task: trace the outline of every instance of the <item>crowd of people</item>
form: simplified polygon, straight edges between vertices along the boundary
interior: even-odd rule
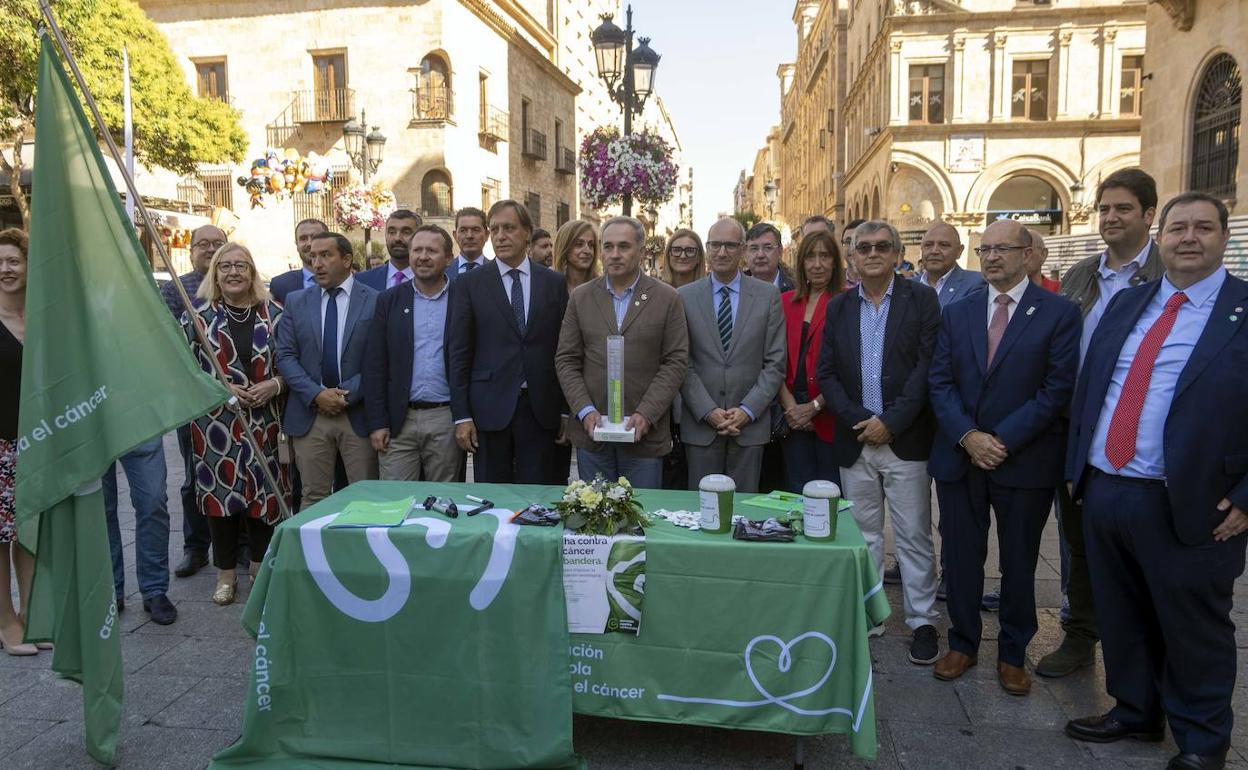
[[[849,222],[840,232],[825,217],[808,218],[798,235],[791,272],[782,266],[783,238],[775,226],[720,219],[702,236],[684,228],[668,237],[660,276],[643,270],[645,229],[632,217],[568,222],[552,234],[534,228],[527,208],[512,200],[456,212],[453,234],[400,209],[385,224],[386,263],[358,272],[350,241],[316,219],[299,222],[294,237],[303,265],[264,284],[249,250],[212,225],[197,229],[191,243],[192,270],[177,280],[198,302],[187,314],[173,283],[163,293],[204,371],[225,370],[239,409],[223,406],[177,431],[184,462],[184,557],[174,574],[189,577],[212,561],[218,572],[213,602],[234,602],[239,569],[255,569],[286,506],[299,511],[358,479],[463,481],[469,453],[479,483],[567,484],[573,449],[581,478],[627,476],[637,487],[694,489],[707,474],[727,474],[740,492],[801,489],[815,478],[839,482],[885,582],[900,582],[912,663],[933,666],[936,679],[956,680],[978,661],[984,608],[999,611],[998,682],[1011,695],[1030,693],[1027,649],[1036,632],[1035,573],[1043,529],[1056,500],[1062,543],[1063,641],[1035,665],[1037,675],[1060,678],[1093,663],[1101,642],[1112,711],[1068,723],[1066,733],[1083,741],[1161,740],[1167,719],[1180,751],[1171,768],[1221,768],[1230,740],[1237,651],[1230,615],[1234,582],[1244,569],[1248,500],[1248,369],[1248,285],[1225,270],[1229,212],[1220,200],[1197,192],[1177,195],[1160,208],[1153,178],[1132,168],[1106,177],[1095,194],[1104,252],[1078,262],[1059,283],[1043,276],[1044,236],[1008,218],[990,223],[976,248],[981,273],[960,267],[965,248],[956,227],[937,221],[923,235],[912,267],[898,231],[886,221]],[[8,589],[10,555],[24,596],[31,568],[10,542],[26,246],[20,231],[0,231],[0,382],[0,543],[4,543],[0,639],[11,654],[29,654]],[[169,599],[164,455],[158,439],[121,458],[136,512],[136,570],[145,608],[159,624],[177,618]],[[608,412],[607,337],[623,337],[622,415],[635,443],[602,443],[593,438]],[[119,610],[125,605],[114,469],[105,481]],[[994,517],[1000,551],[1000,591],[984,595],[984,566]],[[947,651],[939,651],[939,600],[948,602]],[[940,509],[940,552],[932,534],[932,483]],[[886,518],[896,542],[896,565],[885,564]]]

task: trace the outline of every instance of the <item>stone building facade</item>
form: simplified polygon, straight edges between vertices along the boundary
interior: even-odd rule
[[[1240,0],[1151,0],[1147,13],[1147,31],[1150,49],[1165,52],[1164,66],[1148,67],[1141,135],[1142,166],[1156,177],[1162,199],[1189,189],[1201,189],[1225,199],[1234,214],[1248,214],[1248,158],[1239,148],[1241,127],[1248,116],[1243,98],[1242,75],[1248,65],[1248,5]]]
[[[358,176],[344,153],[342,125],[366,111],[369,131],[375,126],[387,138],[383,161],[373,178],[394,191],[400,205],[421,212],[427,220],[450,226],[452,211],[465,206],[485,206],[507,196],[525,202],[547,228],[579,214],[574,155],[570,172],[564,148],[576,149],[578,86],[559,65],[561,23],[547,0],[427,0],[423,2],[359,4],[297,3],[290,0],[140,0],[144,11],[157,23],[198,91],[227,100],[239,110],[250,141],[247,164],[231,168],[206,168],[185,187],[237,216],[233,238],[251,246],[262,273],[273,275],[296,263],[292,224],[307,215],[333,219],[329,195],[300,196],[253,209],[233,178],[247,174],[251,158],[262,157],[269,146],[323,155],[339,179]]]

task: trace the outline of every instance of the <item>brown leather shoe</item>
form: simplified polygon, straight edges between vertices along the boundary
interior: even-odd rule
[[[1014,666],[1000,661],[997,668],[999,681],[1003,689],[1010,695],[1023,696],[1030,694],[1031,684],[1031,677],[1023,667]]]
[[[945,681],[950,681],[958,679],[971,667],[976,665],[977,658],[957,651],[949,650],[935,665],[933,671],[935,678]]]

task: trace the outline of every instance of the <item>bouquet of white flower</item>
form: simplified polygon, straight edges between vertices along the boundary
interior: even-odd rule
[[[642,527],[650,523],[641,506],[634,497],[633,488],[626,478],[620,477],[616,482],[610,482],[598,475],[590,482],[579,480],[573,482],[566,488],[562,500],[554,507],[563,516],[565,528],[585,534],[609,535],[638,533]]]

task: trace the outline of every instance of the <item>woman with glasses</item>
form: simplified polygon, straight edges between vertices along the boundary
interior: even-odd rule
[[[665,250],[665,259],[663,264],[661,277],[664,282],[675,288],[691,283],[705,276],[706,272],[705,259],[705,250],[700,236],[691,229],[680,228],[674,231],[669,238]]]
[[[242,439],[243,430],[250,430],[265,462],[280,488],[279,492],[289,505],[290,489],[288,467],[278,460],[281,398],[286,386],[277,372],[275,327],[281,312],[260,282],[252,255],[245,246],[232,242],[216,250],[200,288],[194,317],[184,313],[181,319],[196,358],[204,370],[215,374],[213,358],[224,368],[231,382],[230,387],[242,408],[237,414],[224,405],[196,419],[191,426],[195,485],[199,506],[209,523],[214,563],[219,572],[212,602],[226,606],[235,600],[237,585],[235,571],[240,527],[245,527],[254,566],[262,561],[281,511],[276,495],[269,488],[248,443]],[[205,328],[208,347],[203,346],[191,325],[198,322]]]
[[[564,224],[557,232],[554,244],[554,270],[566,276],[569,293],[578,286],[599,276],[598,257],[598,237],[592,224],[582,220],[574,220]]]
[[[779,392],[779,399],[789,431],[782,443],[789,491],[800,493],[807,482],[818,479],[840,482],[840,470],[832,450],[833,419],[818,388],[816,376],[828,301],[844,284],[841,255],[834,237],[826,231],[817,231],[803,238],[797,251],[795,289],[781,295],[785,318],[788,355],[785,381]]]

